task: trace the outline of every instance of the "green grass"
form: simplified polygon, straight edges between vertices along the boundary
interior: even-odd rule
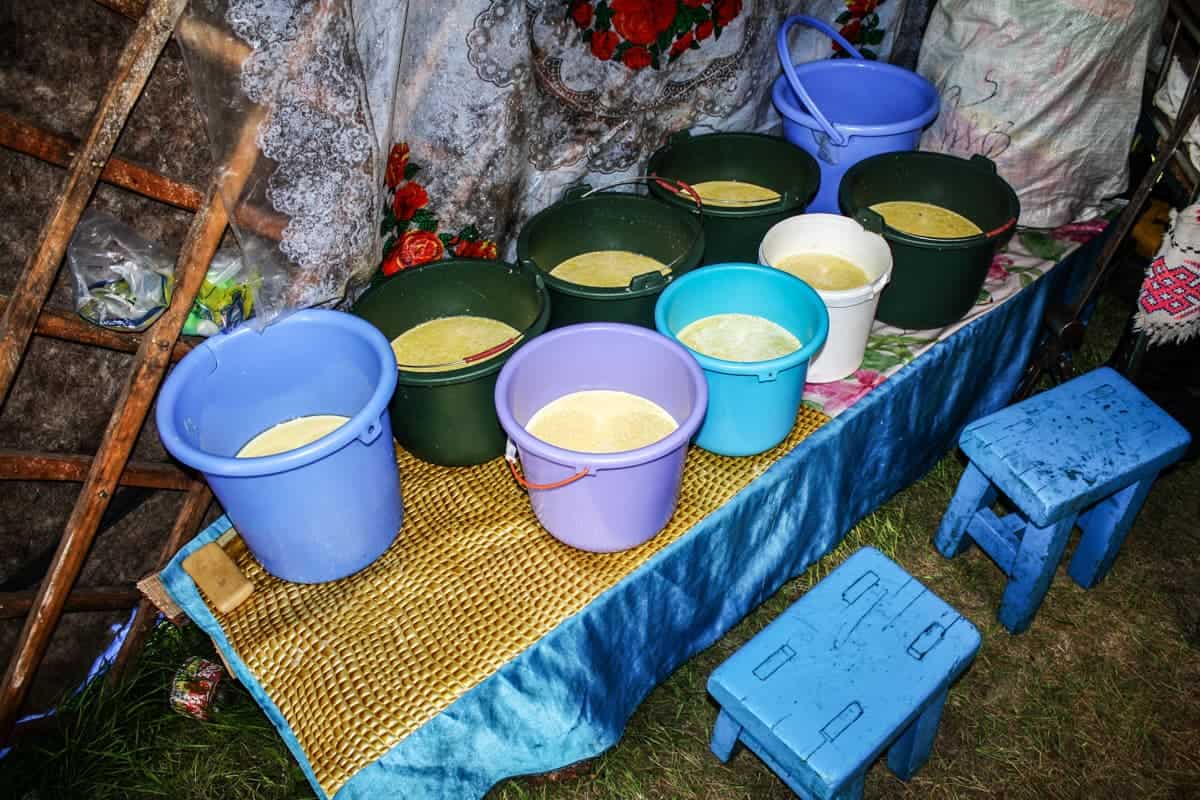
[[[686,800],[783,800],[794,796],[754,756],[741,748],[726,766],[707,750],[716,708],[704,690],[709,672],[850,554],[868,543],[887,553],[971,619],[985,636],[978,659],[952,691],[932,759],[908,785],[877,763],[868,777],[868,798],[1055,798],[1181,800],[1200,797],[1200,537],[1193,512],[1200,507],[1200,462],[1168,473],[1156,485],[1108,579],[1086,593],[1060,571],[1030,631],[1011,637],[994,619],[1003,585],[999,571],[975,548],[951,562],[940,558],[929,543],[963,469],[954,454],[947,454],[931,472],[859,523],[835,550],[745,618],[717,643],[685,664],[649,695],[630,721],[621,742],[600,757],[552,775],[506,781],[489,793],[489,800]],[[71,702],[73,722],[53,739],[29,742],[0,764],[0,784],[14,797],[296,798],[312,794],[273,729],[240,688],[220,723],[200,724],[166,710],[167,683],[174,667],[190,654],[212,652],[196,630],[159,629],[132,680],[113,692],[93,687]],[[1101,364],[1111,350],[1124,317],[1121,309],[1106,297],[1095,319],[1080,368]]]

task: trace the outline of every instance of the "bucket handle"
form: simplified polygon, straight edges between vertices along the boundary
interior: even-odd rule
[[[819,109],[805,89],[794,69],[788,44],[788,33],[794,24],[802,24],[826,34],[841,46],[852,58],[863,59],[862,54],[839,33],[823,21],[807,15],[793,15],[785,20],[778,32],[776,41],[778,53],[784,73],[792,89],[808,111],[834,143],[838,146],[844,146],[848,140],[844,133],[837,129]]]
[[[562,480],[544,484],[538,484],[527,481],[518,469],[515,448],[510,441],[506,449],[505,459],[515,480],[520,485],[528,490],[549,490],[563,487],[575,482],[589,474],[589,470],[586,466],[582,468],[575,474]]]

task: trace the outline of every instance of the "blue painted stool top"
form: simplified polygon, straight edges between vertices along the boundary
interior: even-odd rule
[[[707,685],[714,698],[800,783],[814,795],[827,796],[826,788],[836,791],[872,761],[972,659],[982,639],[973,625],[874,547],[858,551],[715,670]]]
[[[966,426],[958,442],[969,459],[1037,525],[1044,527],[1065,516],[1076,513],[1141,478],[1151,476],[1180,457],[1190,442],[1188,431],[1114,370],[1104,367],[1085,374],[1059,386],[1001,410]]]

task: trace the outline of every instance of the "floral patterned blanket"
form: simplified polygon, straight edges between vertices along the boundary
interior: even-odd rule
[[[1014,296],[1047,272],[1072,251],[1104,230],[1106,220],[1098,220],[1069,224],[1050,231],[1020,230],[995,257],[975,306],[958,322],[940,329],[915,331],[898,329],[878,321],[874,323],[861,368],[846,379],[825,384],[807,384],[803,402],[831,416],[839,415],[914,359],[961,328]]]

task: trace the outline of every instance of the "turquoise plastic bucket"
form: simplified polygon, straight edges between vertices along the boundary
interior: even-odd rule
[[[716,314],[741,313],[764,317],[788,329],[803,345],[798,351],[779,358],[757,362],[735,362],[711,357],[689,349],[704,371],[708,386],[708,411],[695,442],[710,452],[728,456],[746,456],[766,451],[783,440],[794,425],[802,397],[809,360],[822,348],[828,334],[829,316],[820,296],[803,281],[785,272],[760,265],[736,263],[708,266],[677,279],[663,293],[656,304],[655,321],[659,332],[678,341],[678,332],[694,321]]]
[[[805,15],[789,16],[777,33],[777,49],[784,73],[773,84],[772,99],[783,120],[784,138],[815,156],[821,171],[820,187],[807,211],[839,214],[838,187],[846,170],[860,160],[880,153],[916,149],[923,129],[938,115],[940,101],[936,86],[919,74],[896,66],[864,59],[857,49],[824,22]],[[852,56],[848,59],[828,59],[792,65],[787,41],[788,31],[797,23],[825,32]]]
[[[244,324],[230,333],[212,337],[194,349],[170,373],[160,394],[155,418],[164,445],[175,458],[201,472],[252,553],[272,575],[294,582],[313,583],[343,578],[367,566],[388,548],[400,529],[403,515],[397,466],[387,407],[397,380],[396,363],[387,338],[369,323],[340,311],[310,310],[297,312],[259,332]],[[235,454],[255,435],[281,422],[318,413],[349,417],[341,427],[309,444],[277,455],[236,459]]]

